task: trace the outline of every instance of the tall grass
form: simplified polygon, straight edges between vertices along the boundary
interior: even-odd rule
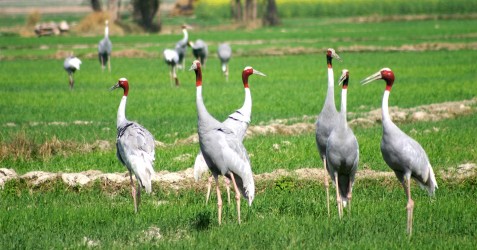
[[[477,8],[477,4],[475,1],[463,0],[452,1],[440,0],[427,0],[419,1],[397,0],[387,0],[383,1],[375,0],[360,0],[356,1],[350,0],[341,0],[337,1],[327,0],[276,0],[279,14],[282,18],[297,17],[345,17],[356,16],[379,15],[385,16],[390,15],[432,14],[460,14],[473,13]],[[209,19],[212,18],[229,18],[231,12],[230,1],[226,0],[205,0],[198,3],[196,13],[199,18]],[[259,1],[260,12],[264,11],[264,3],[267,1]]]

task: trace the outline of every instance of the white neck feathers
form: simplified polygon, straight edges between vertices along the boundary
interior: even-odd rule
[[[117,127],[119,127],[125,120],[126,122],[125,110],[126,108],[127,96],[123,96],[120,103],[117,114]]]

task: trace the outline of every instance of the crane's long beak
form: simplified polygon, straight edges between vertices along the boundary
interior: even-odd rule
[[[253,69],[253,74],[256,74],[262,76],[267,76],[265,74],[257,70]]]
[[[109,89],[109,91],[113,91],[114,89],[119,88],[119,83],[116,84]]]
[[[343,61],[341,57],[335,52],[332,54],[332,57],[340,61]]]
[[[343,85],[342,84],[344,81],[348,76],[347,72],[344,71],[341,76],[339,80],[338,86],[339,85]]]
[[[361,81],[362,85],[368,84],[369,83],[375,80],[383,79],[382,78],[381,71],[377,72],[370,76],[366,78]]]

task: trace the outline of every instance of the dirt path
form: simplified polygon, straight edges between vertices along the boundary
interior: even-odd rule
[[[104,185],[119,189],[120,188],[127,188],[129,181],[128,172],[118,173],[103,173],[97,170],[91,170],[78,173],[55,173],[39,171],[35,171],[29,172],[23,175],[19,175],[12,169],[0,168],[0,188],[3,188],[6,182],[13,179],[20,179],[25,180],[30,188],[37,188],[55,181],[61,180],[70,187],[81,187],[90,185],[98,180]],[[170,188],[176,190],[186,188],[203,188],[207,178],[203,178],[198,182],[194,182],[193,171],[192,167],[185,170],[176,172],[163,171],[157,172],[152,181],[159,184],[162,187]],[[291,171],[290,170],[278,169],[269,173],[258,174],[254,176],[256,182],[275,181],[282,177],[287,176],[300,180],[316,180],[320,182],[324,179],[324,170],[321,168],[304,168]],[[437,172],[437,177],[445,182],[456,183],[477,177],[477,165],[473,163],[460,164],[462,165]],[[394,173],[390,171],[383,172],[366,169],[360,169],[356,177],[357,181],[369,179],[395,180]]]

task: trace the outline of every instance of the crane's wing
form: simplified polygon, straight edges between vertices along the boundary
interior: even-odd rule
[[[123,162],[125,162],[127,156],[132,155],[137,156],[141,156],[147,161],[153,164],[155,157],[155,145],[154,138],[150,132],[142,126],[137,123],[133,122],[129,122],[118,129],[118,133],[117,142],[118,148],[121,148],[123,152],[119,152],[122,156],[120,160]]]

